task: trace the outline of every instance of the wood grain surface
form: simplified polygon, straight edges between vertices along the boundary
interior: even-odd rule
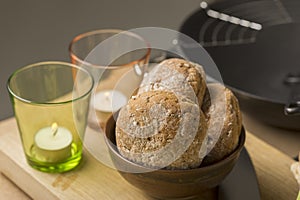
[[[7,199],[29,199],[29,196],[34,199],[125,199],[152,199],[130,185],[119,175],[117,171],[102,164],[93,156],[86,151],[84,153],[84,159],[80,166],[73,171],[62,174],[49,174],[41,172],[31,168],[26,162],[23,152],[14,117],[0,122],[0,171],[14,183],[12,183],[3,176],[0,179],[0,193]],[[298,186],[290,170],[290,166],[294,161],[288,156],[259,139],[247,131],[246,148],[252,160],[257,174],[262,200],[269,200],[273,199],[280,200],[292,200],[297,198]],[[89,137],[90,142],[94,141],[93,137]],[[16,185],[24,191],[24,194]]]

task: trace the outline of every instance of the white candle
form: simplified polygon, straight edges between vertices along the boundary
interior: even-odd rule
[[[71,133],[67,128],[63,127],[57,125],[57,123],[53,123],[51,127],[45,127],[41,129],[36,133],[35,137],[36,155],[37,159],[46,162],[58,162],[62,161],[71,156],[71,145],[73,138]]]
[[[103,112],[115,112],[127,103],[127,97],[122,93],[116,90],[106,90],[96,93],[93,105],[96,110]]]

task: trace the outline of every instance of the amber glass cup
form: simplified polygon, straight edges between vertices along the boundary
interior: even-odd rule
[[[95,85],[91,101],[88,121],[89,126],[93,128],[99,128],[103,129],[109,116],[114,112],[127,103],[127,100],[132,96],[134,92],[139,86],[147,70],[150,54],[150,46],[143,38],[136,34],[128,31],[109,29],[105,29],[103,30],[97,30],[81,34],[75,37],[70,44],[69,50],[71,62],[88,70],[92,75],[95,81]]]

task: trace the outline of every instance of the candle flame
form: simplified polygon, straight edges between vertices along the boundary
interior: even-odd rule
[[[105,92],[104,94],[105,98],[107,101],[111,101],[111,96],[110,92]]]
[[[51,127],[52,131],[52,136],[53,134],[54,138],[58,130],[58,124],[55,122],[54,122]]]

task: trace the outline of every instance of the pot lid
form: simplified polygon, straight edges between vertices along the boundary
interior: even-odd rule
[[[289,100],[291,92],[291,85],[286,83],[287,78],[291,75],[300,77],[300,15],[299,11],[300,7],[300,1],[275,1],[269,0],[253,1],[245,0],[241,1],[233,0],[210,4],[204,2],[200,3],[201,9],[190,16],[183,24],[180,30],[183,33],[191,37],[202,45],[207,51],[215,62],[219,69],[223,79],[224,83],[230,87],[273,102],[285,103]],[[187,50],[190,48],[188,44],[184,44],[183,50]]]

